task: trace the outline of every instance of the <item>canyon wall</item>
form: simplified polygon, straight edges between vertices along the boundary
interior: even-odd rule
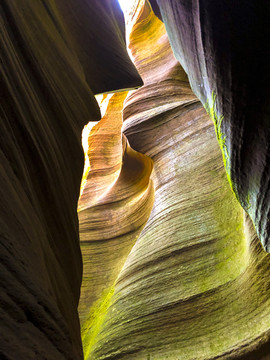
[[[269,5],[251,0],[243,2],[197,0],[197,1],[151,0],[156,17],[148,1],[140,0],[133,16],[135,23],[130,36],[130,48],[135,67],[126,52],[124,17],[116,0],[3,0],[0,5],[1,21],[1,37],[0,208],[0,305],[0,358],[11,360],[68,359],[106,360],[223,359],[264,360],[270,357],[270,261],[267,253],[269,237],[269,51],[267,47],[269,35]],[[83,176],[84,157],[81,142],[81,133],[86,124],[89,130],[87,145],[87,162]],[[94,95],[102,93],[99,107]]]
[[[160,5],[157,14],[161,13],[175,55],[187,73],[192,89],[204,105],[215,123],[216,134],[223,153],[224,164],[231,187],[239,201],[254,223],[257,233],[265,249],[269,252],[270,224],[270,151],[269,145],[270,133],[270,104],[268,99],[270,91],[270,75],[269,71],[270,53],[269,37],[270,33],[270,3],[266,1],[259,2],[255,0],[234,2],[225,0],[220,1],[198,0],[185,1],[171,0],[167,1],[157,0],[152,1],[154,6]]]
[[[1,286],[0,297],[1,311],[0,334],[0,359],[18,359],[27,360],[48,359],[52,360],[65,359],[75,360],[83,358],[77,308],[79,299],[82,274],[82,265],[78,229],[77,206],[84,159],[81,143],[81,131],[87,122],[100,119],[100,111],[92,92],[139,86],[142,81],[125,51],[124,20],[117,1],[107,1],[100,5],[99,1],[83,2],[71,14],[73,1],[65,1],[70,17],[66,17],[62,1],[3,0],[0,5],[1,21],[1,84],[0,165],[1,182],[0,191],[0,247],[1,266],[0,277]],[[77,37],[84,40],[85,32],[79,21],[82,13],[93,18],[87,25],[88,31],[98,40],[95,49],[100,56],[94,56],[86,40],[74,47]],[[88,79],[88,70],[80,54],[92,58],[91,67],[95,71],[94,86]],[[108,57],[110,66],[98,63],[100,57]],[[99,18],[92,12],[98,8]],[[98,28],[103,19],[102,31]],[[74,39],[69,36],[70,31],[74,35]]]
[[[79,213],[82,249],[85,265],[80,310],[86,359],[184,359],[266,359],[269,353],[270,322],[269,301],[270,287],[269,272],[270,260],[260,243],[251,221],[242,208],[232,191],[225,172],[222,154],[216,136],[214,123],[190,88],[187,76],[173,55],[163,23],[154,16],[147,2],[140,12],[130,37],[130,47],[134,62],[144,82],[141,88],[124,95],[123,120],[123,142],[127,138],[130,145],[134,150],[151,158],[154,164],[150,179],[154,186],[154,199],[152,211],[144,229],[128,232],[143,215],[144,207],[133,207],[134,213],[130,213],[126,203],[125,214],[118,200],[119,189],[127,197],[131,194],[127,185],[130,180],[121,181],[121,176],[105,180],[105,170],[109,166],[114,173],[110,149],[111,144],[108,125],[103,130],[96,128],[90,132],[88,153],[90,158],[89,187],[107,183],[105,195]],[[110,113],[112,123],[119,119],[119,107],[117,115],[111,111],[116,102],[113,96],[103,121],[108,121]],[[123,149],[123,173],[128,167],[130,175],[135,169],[132,163],[127,163]],[[92,199],[86,183],[86,195],[81,197],[82,207],[86,202],[87,196]],[[125,225],[128,216],[130,229]],[[96,164],[100,162],[100,169],[96,171]],[[119,139],[122,133],[118,130]]]

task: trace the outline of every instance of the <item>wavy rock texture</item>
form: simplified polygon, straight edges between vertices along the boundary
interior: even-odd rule
[[[122,92],[124,93],[115,94],[109,99],[105,115],[91,130],[88,136],[88,152],[89,166],[88,173],[86,176],[86,183],[82,193],[78,207],[79,211],[92,206],[98,202],[110,189],[116,181],[120,173],[122,165],[122,155],[123,151],[122,136],[122,112],[123,102],[128,92]],[[104,103],[109,96],[104,95],[102,103]]]
[[[90,168],[79,204],[80,235],[84,269],[79,311],[82,325],[82,334],[86,358],[92,358],[91,349],[95,341],[96,336],[100,328],[106,305],[106,298],[110,297],[113,292],[115,281],[124,264],[126,259],[148,218],[153,205],[153,185],[150,177],[152,170],[152,159],[133,150],[124,136],[122,142],[122,114],[123,102],[128,93],[124,92],[113,95],[109,102],[106,114],[96,126],[90,131],[88,152]]]
[[[231,186],[241,204],[253,220],[258,234],[265,249],[269,252],[270,226],[270,128],[269,124],[270,110],[269,96],[270,92],[270,74],[269,70],[270,56],[269,38],[270,34],[270,4],[267,0],[259,2],[255,0],[242,1],[238,2],[224,0],[216,2],[205,0],[172,0],[166,1],[154,0],[154,5],[159,4],[161,12],[175,56],[180,62],[187,73],[193,90],[205,106],[211,115],[215,123],[217,136],[222,149],[225,166]]]
[[[270,299],[269,256],[263,251],[252,224],[234,196],[228,183],[213,123],[189,87],[185,73],[172,54],[164,26],[153,14],[147,2],[132,32],[130,45],[136,65],[145,84],[142,88],[128,95],[125,101],[123,130],[133,149],[150,157],[155,165],[151,176],[155,189],[154,205],[148,221],[138,238],[134,237],[125,245],[126,237],[115,245],[111,236],[115,231],[113,214],[119,189],[116,182],[98,206],[80,212],[82,244],[86,266],[91,272],[86,271],[84,283],[87,288],[100,288],[98,300],[92,308],[84,330],[86,359],[161,359],[182,360],[201,359],[267,359],[269,353]],[[117,229],[126,220],[120,210]],[[111,228],[109,232],[102,222],[104,215]],[[81,304],[82,318],[86,318],[84,304]],[[122,246],[126,246],[124,256],[119,260],[122,253]],[[121,267],[113,267],[116,262],[121,262]],[[129,171],[134,168],[127,163]],[[122,171],[125,167],[125,155]],[[142,214],[140,209],[135,214]]]
[[[221,359],[266,360],[270,355],[269,258],[260,245],[251,221],[233,195],[227,181],[216,136],[222,149],[230,184],[241,203],[253,220],[263,245],[268,249],[269,229],[269,71],[269,3],[252,0],[237,3],[230,1],[152,1],[153,8],[164,21],[176,56],[183,68],[173,56],[164,26],[153,14],[148,3],[141,0],[138,5],[137,22],[131,35],[131,47],[135,63],[145,85],[133,93],[119,92],[110,98],[107,112],[90,133],[88,144],[89,167],[79,205],[81,241],[84,269],[79,308],[86,359],[172,359]],[[1,359],[40,360],[83,359],[77,308],[82,277],[82,265],[78,231],[77,205],[83,164],[81,133],[86,122],[99,120],[100,112],[93,94],[141,86],[141,78],[129,59],[125,49],[123,17],[116,0],[41,0],[3,0],[0,4],[1,37],[0,208],[0,284],[0,355]],[[183,67],[187,73],[192,87],[214,120],[215,128],[191,90]]]
[[[89,120],[98,120],[100,116],[98,105],[85,78],[85,69],[71,42],[61,19],[66,14],[60,13],[60,1],[5,0],[0,3],[1,21],[1,97],[0,146],[0,172],[1,176],[0,197],[0,250],[1,263],[0,280],[1,284],[0,299],[1,309],[0,338],[0,359],[38,360],[79,359],[83,358],[77,309],[82,275],[82,266],[78,232],[77,204],[83,167],[83,153],[81,145],[81,130]],[[96,27],[100,18],[92,18],[90,27],[97,38],[103,33],[103,48],[108,47],[109,56],[113,57],[109,47],[113,44],[119,55],[114,73],[104,63],[102,69],[110,86],[97,76],[95,80],[96,89],[116,89],[121,85],[116,79],[126,73],[125,86],[139,85],[141,81],[131,62],[128,63],[123,40],[119,32],[124,27],[123,18],[110,14],[111,22],[103,24],[102,30]],[[101,9],[100,1],[92,1],[91,6],[99,6],[99,17],[104,19],[108,16],[107,11]],[[99,65],[99,56],[93,55],[91,64]],[[78,35],[82,29],[73,23],[74,34]],[[110,6],[115,7],[117,13],[116,1],[111,1]]]

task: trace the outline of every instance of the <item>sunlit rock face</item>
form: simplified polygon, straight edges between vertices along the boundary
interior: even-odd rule
[[[270,12],[269,0],[261,1],[252,0],[236,3],[232,1],[184,0],[153,0],[154,4],[158,3],[175,55],[187,72],[192,88],[211,115],[216,125],[217,136],[222,149],[225,166],[231,186],[244,209],[248,212],[254,223],[258,234],[265,249],[269,252],[270,222],[270,149],[269,143],[270,135],[270,105],[269,101],[270,89],[269,65],[270,61],[270,48],[269,44],[270,24],[269,20]]]
[[[172,53],[164,26],[154,15],[147,2],[139,16],[131,34],[130,47],[135,63],[144,82],[144,86],[133,92],[112,98],[103,121],[112,121],[114,126],[108,124],[108,130],[97,127],[90,132],[88,153],[90,158],[90,170],[80,205],[82,209],[79,214],[82,250],[85,265],[80,310],[83,327],[83,340],[86,359],[161,359],[181,360],[202,359],[266,359],[269,353],[270,301],[269,257],[263,249],[256,235],[252,224],[232,192],[224,169],[222,155],[216,136],[214,125],[202,105],[191,90],[185,73]],[[141,159],[142,173],[138,173],[126,157],[125,138],[121,156],[120,143],[114,142],[116,125],[122,120],[119,102],[123,100],[125,96],[123,115],[124,120],[123,131],[132,149],[132,153]],[[127,205],[137,198],[136,189],[140,191],[137,176],[145,182],[146,208]],[[106,195],[96,198],[94,192],[86,190],[95,187],[94,183]],[[151,214],[143,229],[135,223],[139,217],[146,221],[153,204]],[[153,203],[151,185],[153,181],[155,191]],[[123,164],[119,176],[119,163],[122,159]],[[101,170],[108,167],[112,170],[106,173]],[[91,155],[93,159],[93,169],[91,174]],[[117,156],[113,159],[111,155],[114,151]],[[153,171],[150,165],[150,158],[153,162]],[[102,164],[96,172],[97,163]]]
[[[0,247],[1,266],[0,277],[1,286],[0,295],[0,359],[19,359],[26,360],[49,359],[83,359],[79,321],[77,311],[82,273],[82,266],[78,232],[77,207],[83,164],[83,153],[81,145],[81,134],[83,126],[90,120],[98,120],[100,116],[99,108],[91,90],[92,84],[85,75],[87,70],[82,58],[83,44],[73,45],[75,36],[84,35],[84,28],[74,21],[71,12],[73,1],[65,1],[71,19],[66,19],[61,1],[3,0],[0,5],[1,19],[1,100],[0,145]],[[93,18],[87,27],[95,39],[102,38],[103,56],[113,58],[110,46],[119,54],[113,71],[103,63],[102,72],[106,74],[106,82],[100,75],[98,56],[93,56],[91,64],[96,73],[94,91],[102,91],[140,85],[141,81],[126,52],[123,37],[124,21],[120,16],[117,1],[110,1],[110,7],[115,9],[108,14],[105,4],[103,9],[99,1],[91,1],[91,7],[99,8],[99,17]],[[100,29],[100,18],[104,19],[109,17],[111,21],[105,21]],[[121,77],[125,78],[124,85],[115,80]],[[69,37],[69,31],[74,31],[74,39]],[[80,2],[81,13],[86,3]],[[86,55],[89,50],[86,43]],[[85,12],[90,13],[86,6]]]
[[[90,166],[85,185],[79,203],[80,236],[84,267],[79,311],[82,325],[82,337],[84,345],[85,357],[92,359],[92,348],[102,324],[103,318],[106,313],[108,300],[113,293],[116,280],[130,252],[149,217],[153,204],[154,192],[153,183],[150,177],[153,165],[152,160],[148,157],[133,150],[130,146],[125,136],[122,135],[122,114],[123,102],[127,95],[127,92],[115,94],[110,98],[106,113],[100,121],[90,132],[88,140],[88,154]]]

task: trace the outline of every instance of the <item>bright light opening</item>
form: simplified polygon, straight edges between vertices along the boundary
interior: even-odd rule
[[[118,1],[123,12],[126,13],[130,11],[136,2],[136,0],[118,0]]]
[[[127,48],[129,44],[129,37],[134,23],[135,23],[137,15],[139,14],[142,7],[144,6],[145,0],[118,0],[120,6],[124,14],[125,19],[126,31],[126,38]],[[130,52],[129,55],[131,56]],[[129,48],[128,51],[129,53]]]

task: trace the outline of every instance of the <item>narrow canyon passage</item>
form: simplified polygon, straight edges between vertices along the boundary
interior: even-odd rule
[[[270,360],[270,112],[270,21],[270,0],[132,0],[0,0],[0,360]],[[125,18],[119,3],[126,6]]]

